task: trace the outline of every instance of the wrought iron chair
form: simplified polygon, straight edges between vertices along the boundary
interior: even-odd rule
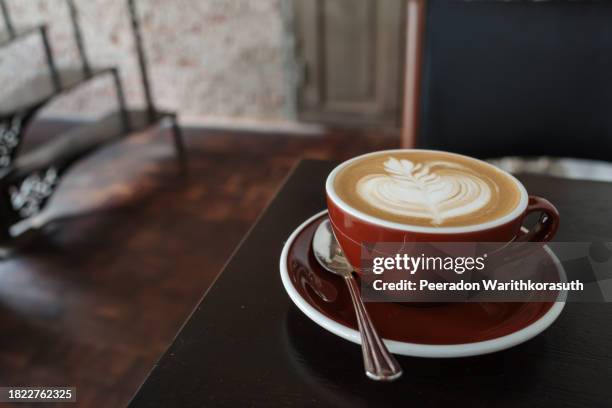
[[[66,0],[69,8],[75,41],[77,45],[81,66],[77,68],[60,69],[56,67],[44,25],[35,27],[14,28],[5,0],[0,0],[0,4],[5,23],[6,33],[0,35],[0,47],[18,40],[24,36],[39,33],[42,39],[47,59],[48,73],[35,78],[12,95],[4,95],[0,104],[0,241],[4,246],[14,244],[16,237],[11,231],[13,225],[36,215],[42,211],[64,174],[74,163],[100,147],[121,140],[131,134],[161,123],[169,123],[178,159],[184,164],[185,152],[176,112],[156,110],[153,100],[135,0],[127,0],[146,103],[145,110],[127,109],[117,67],[92,68],[89,62],[81,33],[78,17],[78,12],[73,0]],[[26,126],[39,110],[56,97],[96,77],[109,74],[113,77],[118,104],[117,111],[93,123],[77,127],[57,136],[26,154],[19,154]]]

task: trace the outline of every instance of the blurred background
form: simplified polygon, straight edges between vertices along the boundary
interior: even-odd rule
[[[182,0],[170,2],[154,0],[138,2],[139,16],[156,99],[162,107],[170,107],[181,112],[187,121],[197,122],[213,118],[249,118],[271,120],[283,120],[287,118],[285,110],[286,86],[283,61],[283,26],[281,2],[272,0],[254,1],[198,1]],[[126,1],[76,1],[84,43],[92,65],[111,65],[119,67],[125,86],[127,101],[131,104],[144,104]],[[9,1],[7,5],[15,22],[21,25],[35,25],[45,21],[49,23],[49,35],[58,67],[78,64],[78,52],[73,36],[69,8],[64,0],[32,1]],[[44,55],[36,37],[23,39],[19,45],[3,50],[1,64],[3,93],[38,72],[46,70]],[[51,105],[44,116],[68,118],[90,118],[113,108],[112,90],[102,81],[98,81]]]
[[[2,0],[0,39],[0,231],[3,258],[0,267],[0,385],[76,385],[79,406],[125,406],[244,235],[299,159],[343,160],[365,152],[398,147],[443,149],[487,159],[513,172],[529,172],[610,182],[612,153],[612,3],[600,1],[295,0]]]

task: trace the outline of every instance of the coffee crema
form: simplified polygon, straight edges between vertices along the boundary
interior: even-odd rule
[[[512,212],[520,203],[521,191],[513,179],[500,170],[486,163],[463,156],[441,152],[416,150],[414,151],[393,151],[370,155],[356,160],[340,170],[333,181],[333,186],[339,198],[352,207],[366,214],[385,220],[410,225],[437,227],[469,226],[494,221]]]

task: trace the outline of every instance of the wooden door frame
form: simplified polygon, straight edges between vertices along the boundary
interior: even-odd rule
[[[393,75],[396,80],[393,86],[383,92],[377,92],[384,87],[382,81],[390,76],[377,74],[374,80],[377,91],[374,100],[362,101],[328,101],[320,92],[325,86],[305,88],[303,82],[318,83],[325,81],[324,72],[319,72],[320,66],[307,64],[308,60],[316,60],[322,49],[320,45],[315,50],[313,44],[319,44],[323,39],[321,32],[323,0],[311,0],[312,6],[319,9],[314,18],[315,24],[320,27],[315,30],[317,38],[307,44],[301,40],[297,29],[300,23],[296,16],[297,10],[293,0],[283,0],[292,6],[285,11],[285,26],[288,32],[291,31],[291,38],[288,42],[291,46],[292,62],[287,65],[287,69],[294,69],[296,73],[287,75],[289,86],[296,87],[291,95],[293,111],[296,119],[305,121],[320,122],[330,125],[376,127],[380,126],[397,130],[401,128],[403,111],[402,107],[403,91],[405,35],[405,0],[397,1],[397,10],[392,14],[401,18],[397,21],[396,48],[398,53],[396,61],[397,65]],[[377,46],[375,61],[385,61],[384,52],[391,52],[389,47]],[[312,106],[319,102],[322,108]],[[358,111],[363,111],[368,114],[361,115]],[[312,105],[308,102],[309,98],[313,101]],[[374,6],[378,0],[372,0]],[[310,53],[311,58],[304,56]],[[380,27],[380,20],[376,23]],[[387,109],[392,105],[393,109]]]

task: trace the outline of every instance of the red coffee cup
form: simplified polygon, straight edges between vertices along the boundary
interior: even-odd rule
[[[380,152],[375,152],[353,158],[337,166],[329,175],[326,182],[326,192],[329,217],[335,235],[348,260],[358,273],[361,265],[361,245],[384,242],[499,242],[503,243],[523,241],[527,242],[546,242],[552,239],[559,225],[559,212],[550,202],[543,198],[529,195],[520,181],[510,174],[496,168],[506,174],[517,186],[521,196],[518,206],[509,213],[494,220],[479,224],[456,227],[440,227],[412,225],[385,220],[365,213],[351,206],[342,200],[335,191],[334,186],[335,177],[340,171],[353,162],[371,155],[389,153],[389,154],[416,151],[408,149],[400,149]],[[542,213],[537,223],[527,234],[520,231],[525,218],[529,213]],[[475,160],[481,165],[495,167],[490,164],[473,158],[457,155],[470,160]],[[418,150],[422,152],[437,152],[430,150]],[[447,154],[456,155],[453,153],[441,152]]]

